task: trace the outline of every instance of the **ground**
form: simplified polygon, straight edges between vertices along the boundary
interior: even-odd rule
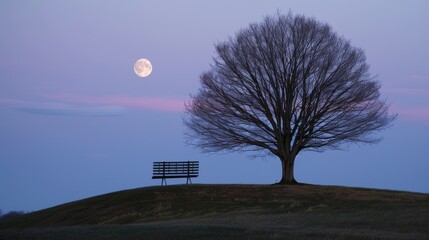
[[[140,188],[107,194],[77,201],[32,213],[4,222],[0,222],[0,239],[157,239],[332,239],[429,239],[429,194],[331,186],[303,185],[282,186],[278,185],[176,185],[178,186]]]

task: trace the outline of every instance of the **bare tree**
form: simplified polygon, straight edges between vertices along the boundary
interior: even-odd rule
[[[294,176],[294,164],[297,155],[303,150],[321,151],[328,149],[339,149],[346,143],[356,142],[375,143],[381,139],[373,134],[389,126],[396,116],[388,113],[388,105],[384,100],[380,100],[380,84],[370,72],[363,50],[352,46],[349,41],[337,35],[328,24],[319,22],[312,18],[291,14],[279,15],[267,17],[259,24],[252,24],[227,40],[216,45],[216,55],[210,69],[202,74],[200,78],[201,86],[197,94],[192,96],[186,107],[184,122],[189,130],[187,134],[192,143],[202,148],[204,152],[229,151],[257,151],[264,150],[278,157],[282,164],[282,184],[296,183]]]

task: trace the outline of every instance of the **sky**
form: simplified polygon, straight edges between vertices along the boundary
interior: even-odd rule
[[[305,15],[330,24],[337,33],[350,40],[352,44],[365,50],[371,73],[376,74],[382,85],[382,98],[391,103],[390,112],[400,114],[392,127],[380,133],[384,140],[376,145],[349,145],[345,151],[305,152],[296,157],[295,178],[302,183],[389,189],[429,193],[429,27],[429,1],[354,0],[300,1],[229,1],[225,0],[211,1],[107,1],[103,0],[79,1],[63,1],[51,0],[29,1],[0,0],[0,208],[4,213],[12,210],[33,211],[84,198],[110,192],[160,184],[160,180],[152,180],[152,162],[200,160],[200,175],[194,183],[223,184],[273,184],[281,179],[280,161],[275,157],[255,158],[248,154],[240,153],[205,154],[198,149],[186,144],[182,119],[185,102],[198,91],[200,74],[209,68],[214,52],[214,44],[225,40],[241,29],[279,11]],[[133,65],[138,58],[148,58],[154,67],[150,77],[140,78],[133,73]],[[168,180],[168,184],[184,184],[186,179]]]

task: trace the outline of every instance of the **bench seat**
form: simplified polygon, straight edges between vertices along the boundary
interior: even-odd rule
[[[199,174],[199,161],[185,161],[181,162],[153,162],[153,174],[152,179],[162,179],[161,185],[166,185],[166,179],[175,178],[187,178],[187,184],[192,183],[191,178],[196,178]]]

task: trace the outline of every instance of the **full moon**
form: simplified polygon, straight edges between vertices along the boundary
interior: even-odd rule
[[[142,77],[146,77],[150,75],[152,71],[152,65],[150,61],[146,59],[142,58],[144,59],[138,59],[134,65],[134,71],[137,76]]]

